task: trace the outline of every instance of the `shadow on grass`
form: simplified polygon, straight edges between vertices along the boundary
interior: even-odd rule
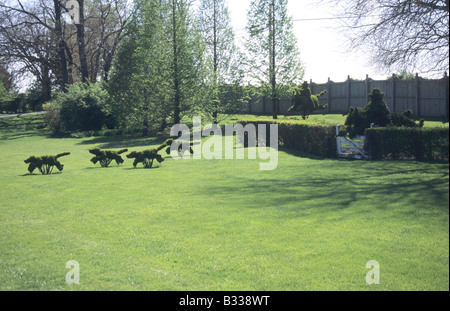
[[[18,139],[31,137],[36,136],[48,137],[48,135],[52,132],[47,129],[32,129],[28,130],[18,129],[1,129],[0,134],[1,140],[14,140]]]
[[[143,137],[121,136],[110,136],[108,137],[96,137],[91,139],[87,139],[83,140],[78,143],[80,145],[98,145],[99,148],[104,149],[128,148],[141,147],[148,147],[161,144],[169,137]]]
[[[18,176],[22,177],[37,176],[44,176],[55,175],[59,175],[63,173],[61,172],[54,172],[50,174],[33,173],[28,173],[20,175]]]
[[[417,168],[403,165],[403,169],[394,165],[384,166],[383,163],[359,162],[355,166],[350,163],[337,171],[340,161],[314,163],[312,168],[299,167],[299,171],[281,175],[272,175],[279,178],[271,178],[257,179],[238,176],[234,176],[232,183],[225,181],[221,181],[197,188],[201,193],[207,193],[212,197],[226,197],[229,192],[237,199],[229,203],[234,206],[258,209],[274,209],[280,211],[280,217],[301,217],[313,215],[320,221],[329,219],[331,212],[335,220],[343,219],[349,215],[343,211],[348,211],[352,214],[370,214],[373,209],[400,217],[407,216],[414,216],[416,212],[424,212],[439,217],[449,214],[448,201],[448,179],[443,178],[442,172],[445,168],[433,170],[428,166]]]

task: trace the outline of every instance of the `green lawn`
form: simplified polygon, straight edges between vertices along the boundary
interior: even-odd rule
[[[304,121],[301,116],[289,116],[279,115],[277,120],[284,121],[293,122],[312,123],[329,124],[338,125],[336,124],[344,125],[347,117],[346,115],[338,114],[315,114],[310,116]],[[447,119],[438,117],[425,117],[424,120],[425,120],[424,127],[442,127],[449,128],[449,123]],[[231,122],[240,119],[266,121],[274,119],[270,116],[241,115],[238,116],[229,117],[224,120],[224,123]],[[414,117],[414,118],[418,124],[421,118],[422,117]]]
[[[79,138],[51,138],[47,129],[30,130],[24,129],[0,129],[0,290],[332,290],[449,290],[449,164],[408,161],[354,161],[308,157],[288,150],[280,150],[277,170],[259,171],[260,160],[178,160],[168,158],[154,169],[132,168],[132,160],[126,159],[124,165],[101,168],[90,163],[88,149],[95,147],[139,150],[161,143],[165,138],[101,137]],[[30,175],[23,160],[30,155],[54,154],[69,151],[71,155],[60,159],[65,166],[63,172],[45,176],[38,173]],[[80,262],[80,284],[65,284],[66,264],[70,259]],[[366,264],[371,259],[380,263],[380,285],[366,285]]]

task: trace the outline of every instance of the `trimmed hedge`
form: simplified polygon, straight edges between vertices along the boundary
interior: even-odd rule
[[[445,128],[396,127],[390,126],[379,128],[370,128],[365,130],[365,148],[373,160],[382,159],[408,159],[431,160],[443,160],[448,161],[449,157],[449,130]],[[245,120],[237,122],[244,126],[248,124],[254,124],[257,130],[259,124],[266,124],[266,141],[269,142],[270,133],[268,124],[278,124],[279,140],[279,145],[313,155],[333,158],[337,156],[336,134],[335,125],[328,125],[308,123],[300,123],[285,121],[279,121],[275,120],[271,121],[250,121]]]
[[[58,158],[65,156],[70,155],[70,152],[65,152],[57,155],[32,156],[31,156],[25,160],[24,159],[24,163],[29,164],[28,170],[31,175],[36,168],[44,175],[51,174],[54,167],[56,166],[59,171],[62,171],[64,166],[59,162]]]
[[[445,128],[418,128],[396,127],[386,127],[384,128],[373,128],[365,130],[365,147],[372,159],[380,159],[393,158],[391,159],[413,158],[423,160],[449,160],[449,130]]]
[[[314,124],[277,121],[248,121],[245,120],[237,122],[244,126],[248,124],[254,124],[257,130],[259,124],[266,124],[266,142],[269,142],[270,135],[269,126],[271,124],[278,124],[279,144],[284,147],[291,148],[296,150],[314,155],[328,157],[334,157],[337,155],[336,134],[336,126],[332,125]]]

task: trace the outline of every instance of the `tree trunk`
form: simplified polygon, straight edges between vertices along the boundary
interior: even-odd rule
[[[276,84],[276,49],[275,38],[276,40],[275,31],[275,5],[274,0],[271,1],[270,8],[270,12],[269,16],[270,20],[269,25],[270,29],[269,33],[271,46],[269,47],[270,51],[269,55],[270,59],[270,70],[269,68],[270,74],[270,80],[272,91],[272,101],[273,119],[277,119],[278,111],[277,103]]]
[[[64,92],[67,91],[66,87],[68,83],[68,71],[66,58],[65,53],[65,43],[62,31],[61,14],[61,4],[59,0],[54,0],[55,18],[55,29],[56,35],[58,39],[58,52],[60,60],[61,72],[61,87]]]
[[[85,46],[85,42],[84,19],[84,0],[78,0],[79,6],[79,24],[76,24],[77,32],[77,41],[79,53],[81,73],[81,77],[83,83],[89,81],[89,76]]]
[[[176,1],[172,0],[172,11],[173,17],[172,15],[173,37],[173,68],[174,90],[174,124],[179,124],[180,122],[181,103],[180,102],[180,85],[178,67],[178,50],[177,33],[176,10]]]

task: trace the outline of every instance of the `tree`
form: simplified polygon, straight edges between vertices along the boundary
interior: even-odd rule
[[[16,77],[32,75],[41,85],[43,96],[47,101],[50,97],[52,89],[58,84],[60,89],[65,90],[67,85],[80,80],[86,80],[89,76],[91,81],[97,81],[100,76],[107,80],[113,58],[123,36],[122,32],[129,16],[127,0],[79,0],[81,11],[80,25],[69,25],[64,19],[67,9],[65,0],[5,0],[0,3],[0,57],[8,62],[9,67],[14,68]]]
[[[201,65],[202,47],[201,40],[195,27],[195,23],[191,15],[191,2],[187,0],[165,0],[165,6],[168,10],[165,28],[167,31],[166,35],[169,40],[170,52],[171,57],[169,60],[169,73],[171,77],[171,83],[170,92],[172,97],[173,119],[173,124],[180,124],[182,113],[193,106],[196,95],[196,90],[198,90],[198,76]]]
[[[287,0],[252,0],[250,9],[248,13],[248,22],[247,29],[249,36],[247,44],[249,72],[254,74],[249,78],[260,83],[264,90],[263,94],[271,97],[272,101],[273,118],[277,120],[279,98],[286,93],[291,83],[297,83],[303,79],[304,71],[299,56],[299,52],[296,38],[293,32],[292,18],[287,14]]]
[[[37,0],[24,2],[20,0],[13,1],[9,0],[0,3],[0,57],[9,63],[9,67],[14,68],[16,77],[25,76],[32,74],[41,86],[44,100],[50,100],[52,79],[52,70],[56,62],[55,57],[54,30],[53,26],[50,24],[51,18],[52,7],[42,0]]]
[[[227,112],[228,105],[234,105],[241,100],[245,92],[238,92],[243,76],[240,70],[238,61],[240,54],[234,41],[234,35],[228,8],[224,0],[202,0],[198,10],[198,15],[199,31],[205,45],[203,56],[204,66],[203,77],[203,98],[199,98],[196,103],[196,107],[211,120],[214,124],[218,124],[218,114]],[[229,90],[231,89],[241,96],[230,97]],[[233,99],[233,104],[229,101]]]
[[[449,70],[449,0],[377,0],[373,1],[355,0],[326,1],[335,5],[336,15],[345,23],[344,27],[350,43],[350,49],[361,49],[367,53],[375,65],[389,71],[407,70],[412,72],[419,70],[431,73],[441,73]]]

